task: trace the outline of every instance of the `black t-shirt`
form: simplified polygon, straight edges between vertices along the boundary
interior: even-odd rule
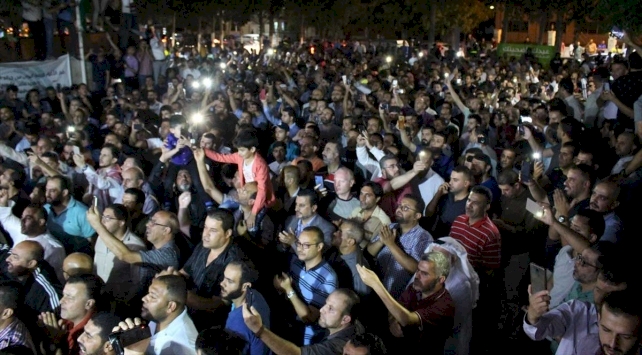
[[[448,235],[450,231],[453,221],[459,216],[465,214],[465,208],[467,200],[467,197],[455,202],[453,193],[449,193],[441,197],[437,209],[437,215],[432,229],[431,230],[434,238],[440,238]]]

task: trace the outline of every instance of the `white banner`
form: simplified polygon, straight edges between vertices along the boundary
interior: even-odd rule
[[[72,84],[69,55],[64,55],[55,60],[5,63],[0,64],[0,92],[4,92],[7,86],[13,84],[19,88],[19,95],[23,95],[33,88],[38,88],[42,93],[46,87],[50,86],[55,88],[59,85],[61,87],[71,87]]]

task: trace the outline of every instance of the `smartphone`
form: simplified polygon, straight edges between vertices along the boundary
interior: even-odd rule
[[[539,217],[543,216],[544,211],[542,207],[537,203],[533,200],[529,198],[527,198],[526,206],[526,210],[528,211],[537,217]]]
[[[524,183],[529,183],[532,179],[531,162],[527,161],[523,161],[521,167],[521,182]]]
[[[609,82],[605,82],[603,85],[603,91],[608,92],[606,91],[611,91],[610,88],[610,84]]]
[[[27,148],[22,151],[27,154],[32,153],[33,153],[33,149],[31,148]]]
[[[261,101],[266,100],[267,94],[266,95],[266,91],[265,89],[261,89],[259,96],[259,97]]]
[[[521,124],[519,124],[518,127],[518,131],[521,136],[524,136],[525,134],[525,130],[523,125]]]
[[[252,307],[253,305],[253,291],[251,287],[248,287],[246,294],[245,301],[246,304],[248,308]]]
[[[321,185],[323,188],[324,180],[323,176],[319,175],[315,175],[315,186]]]
[[[76,146],[74,146],[72,147],[74,155],[78,155],[82,154],[80,152],[80,148]]]
[[[541,291],[549,290],[548,284],[552,277],[551,273],[546,269],[534,263],[530,263],[531,292],[534,294]]]
[[[611,31],[611,36],[617,39],[622,39],[624,35],[624,32],[616,26],[614,26]]]
[[[380,109],[384,110],[388,110],[389,105],[385,103],[381,103],[379,107],[380,107]]]
[[[483,145],[487,143],[487,140],[485,135],[479,135],[478,138],[478,143]]]
[[[392,85],[393,88],[396,88],[398,86],[398,82],[395,78],[395,80],[393,80]]]
[[[117,332],[110,334],[108,339],[114,350],[117,355],[124,355],[125,349],[128,346],[136,343],[140,341],[151,337],[151,332],[148,326],[142,325],[133,329]]]
[[[97,196],[93,196],[93,207],[96,208],[98,207],[98,200]]]
[[[342,80],[343,84],[347,85],[347,77],[346,75],[342,75]]]

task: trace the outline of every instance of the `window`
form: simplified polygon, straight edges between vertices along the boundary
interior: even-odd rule
[[[528,22],[526,21],[510,21],[509,23],[508,30],[511,32],[528,32]]]

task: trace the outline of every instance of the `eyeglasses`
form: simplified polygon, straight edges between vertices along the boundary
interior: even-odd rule
[[[101,219],[106,220],[104,219],[109,220],[119,220],[115,217],[107,216],[108,215],[103,215],[102,214]]]
[[[156,226],[169,227],[169,226],[162,224],[160,224],[156,222],[155,221],[150,219],[148,222],[148,224],[150,224],[154,226]]]
[[[315,246],[321,243],[300,243],[299,241],[295,241],[295,246],[298,250],[298,248],[302,248],[304,250],[308,250],[311,246]]]
[[[466,162],[472,162],[474,158],[474,156],[472,155],[470,155],[466,157]]]
[[[576,263],[577,262],[582,266],[588,266],[598,269],[598,266],[591,264],[586,261],[581,254],[579,254],[573,259]]]
[[[402,210],[403,212],[412,211],[418,212],[417,210],[410,207],[406,205],[400,205],[396,208]]]

